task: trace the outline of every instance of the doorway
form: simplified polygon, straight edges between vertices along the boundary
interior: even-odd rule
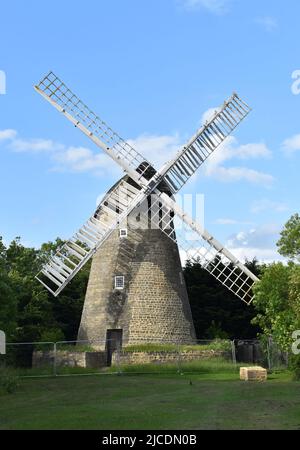
[[[112,330],[107,330],[106,339],[107,362],[107,366],[111,366],[112,360],[112,356],[114,351],[122,348],[122,336],[123,330],[121,329],[110,329]]]

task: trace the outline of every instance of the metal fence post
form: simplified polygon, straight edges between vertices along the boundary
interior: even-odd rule
[[[272,338],[268,337],[267,344],[267,353],[268,367],[270,371],[272,367],[271,360],[270,347],[271,339]]]
[[[57,376],[57,344],[56,341],[53,345],[53,352],[54,356],[53,361],[53,375],[56,376]]]
[[[177,351],[177,372],[178,374],[182,374],[182,370],[181,357],[181,349],[180,344],[178,344]]]
[[[116,356],[115,360],[117,368],[117,374],[120,375],[121,375],[120,357],[120,344],[117,340],[116,345]]]
[[[235,365],[237,364],[236,355],[235,343],[233,339],[231,342],[231,346],[232,360],[233,364]]]
[[[285,361],[285,365],[287,369],[289,365],[289,354],[286,350],[285,355],[285,359],[284,357]]]

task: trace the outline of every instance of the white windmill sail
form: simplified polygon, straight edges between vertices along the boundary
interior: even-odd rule
[[[204,124],[175,157],[174,159],[160,170],[159,174],[165,178],[174,194],[178,192],[189,179],[198,169],[204,162],[216,149],[233,131],[238,125],[249,113],[252,109],[234,92],[231,97],[224,103],[220,110],[215,112],[212,118]]]
[[[120,183],[107,194],[102,201],[95,212],[77,232],[48,260],[36,277],[54,296],[57,296],[100,247],[117,227],[122,222],[126,219],[128,215],[144,198],[144,193],[129,183],[123,178]]]
[[[151,194],[151,207],[143,213],[143,221],[148,220],[149,212],[151,215],[151,225],[154,229],[158,227],[184,251],[186,259],[192,260],[198,263],[219,281],[246,303],[250,304],[253,299],[252,287],[258,279],[253,273],[207,231],[178,206],[169,196],[164,193]],[[174,229],[174,213],[179,223]]]
[[[53,72],[49,72],[35,87],[35,90],[41,95],[70,121],[113,159],[136,181],[143,185],[147,184],[143,177],[144,174],[150,164],[145,158],[115,132],[70,90]]]
[[[161,217],[159,227],[182,247],[190,258],[196,259],[213,275],[239,297],[248,303],[252,300],[251,287],[257,279],[250,271],[208,233],[196,224],[166,195],[156,189],[162,179],[166,180],[172,192],[176,194],[201,165],[249,113],[251,109],[235,92],[213,116],[190,140],[171,162],[167,164],[149,180],[149,168],[153,166],[138,152],[109,127],[78,98],[57,76],[51,72],[34,88],[40,94],[125,170],[125,171],[141,188],[123,207],[108,215],[112,219],[107,228],[91,235],[91,225],[99,218],[95,214],[63,247],[43,268],[38,278],[54,295],[58,294],[81,268],[124,219],[153,192],[158,195],[159,203],[151,205],[158,211],[163,207],[166,213],[163,220],[170,220],[163,224]],[[199,236],[199,245],[191,244],[175,235],[173,227],[170,226],[174,213]],[[104,203],[101,210],[105,211]]]
[[[51,71],[35,86],[35,90],[60,112],[125,170],[131,178],[143,187],[148,186],[148,193],[154,190],[164,175],[173,193],[178,192],[181,188],[202,164],[250,112],[251,108],[235,93],[223,104],[219,111],[216,111],[212,118],[204,124],[175,157],[175,158],[154,175],[152,180],[148,181],[144,177],[151,163],[116,133],[75,94],[66,85],[66,84]]]

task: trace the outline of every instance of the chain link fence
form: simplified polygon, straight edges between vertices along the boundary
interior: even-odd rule
[[[13,369],[22,377],[39,377],[84,375],[103,374],[101,375],[152,373],[214,373],[237,370],[237,366],[251,364],[260,365],[269,369],[287,367],[287,355],[280,351],[274,342],[269,340],[263,343],[257,340],[240,340],[236,341],[222,340],[200,340],[192,344],[171,344],[162,342],[156,343],[140,341],[127,345],[112,339],[104,341],[75,341],[53,342],[7,343],[6,355],[0,355],[0,366]]]
[[[255,339],[253,340],[235,340],[234,343],[236,354],[236,359],[238,363],[253,363],[256,365],[262,366],[270,370],[283,369],[288,367],[288,352],[285,352],[280,349],[276,342],[271,339],[273,338],[265,338],[262,340]]]

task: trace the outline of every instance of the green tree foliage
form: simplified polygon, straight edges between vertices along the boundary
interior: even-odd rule
[[[291,217],[285,225],[281,233],[281,237],[277,244],[279,253],[282,255],[292,259],[300,261],[300,215],[296,213]]]
[[[294,264],[285,265],[281,263],[274,263],[265,268],[261,279],[254,288],[255,295],[254,304],[258,313],[252,323],[259,325],[265,335],[270,336],[279,344],[281,348],[287,350],[291,343],[291,335],[295,328],[296,324],[293,306],[293,297],[290,291],[290,280],[295,268]]]
[[[8,340],[18,342],[28,342],[46,340],[76,340],[88,277],[90,265],[86,265],[58,298],[54,298],[35,278],[45,260],[55,252],[58,247],[62,245],[63,241],[57,238],[55,242],[49,242],[42,245],[41,249],[28,248],[21,244],[20,239],[16,238],[7,249],[0,238],[0,328],[6,332]]]
[[[16,238],[7,249],[6,254],[6,259],[9,271],[9,283],[15,294],[17,302],[17,327],[14,339],[18,341],[26,341],[39,340],[43,327],[51,321],[51,304],[48,298],[48,294],[40,287],[35,279],[35,275],[38,271],[39,267],[38,256],[38,250],[31,248],[27,248],[22,245],[19,238]]]
[[[289,297],[291,300],[291,305],[295,314],[297,323],[299,324],[299,330],[300,328],[300,265],[294,265],[293,269],[291,272],[289,282]]]
[[[6,249],[2,241],[2,239],[0,236],[0,329],[5,331],[8,339],[13,339],[17,325],[17,298],[13,288],[11,285],[9,275],[9,269],[7,261]]]
[[[292,342],[292,332],[300,328],[300,265],[296,262],[300,260],[300,218],[298,214],[294,214],[289,220],[281,233],[281,237],[277,244],[281,254],[295,260],[286,265],[279,263],[272,264],[264,268],[261,280],[255,285],[255,297],[254,304],[257,311],[257,314],[253,322],[261,327],[265,335],[272,336],[282,349],[289,350]]]
[[[198,339],[211,339],[221,337],[227,337],[232,339],[241,338],[255,338],[260,328],[256,325],[251,324],[251,320],[255,315],[255,311],[252,305],[248,306],[240,300],[202,267],[199,262],[195,262],[187,261],[186,265],[184,269],[184,274],[189,296],[195,328]],[[257,261],[247,262],[247,266],[257,275],[259,275],[259,267]]]
[[[0,328],[7,332],[10,340],[17,342],[76,340],[90,268],[90,263],[86,264],[56,299],[34,278],[48,257],[53,255],[64,242],[58,238],[54,241],[43,244],[40,249],[28,248],[21,244],[18,237],[6,248],[0,240]],[[188,262],[184,270],[197,335],[199,339],[227,338],[250,338],[255,337],[259,328],[251,324],[254,313],[253,306],[248,307],[225,288],[197,263]],[[256,260],[247,263],[251,270],[258,274],[259,268]]]
[[[50,293],[46,294],[51,298],[53,319],[56,325],[52,327],[52,330],[58,329],[62,332],[65,340],[76,340],[85,296],[86,290],[91,264],[91,262],[88,262],[66,287],[60,295],[55,299]],[[49,242],[42,245],[40,252],[40,265],[45,262],[48,258],[54,255],[58,248],[62,246],[64,242],[59,237],[53,242]],[[57,334],[62,337],[60,333]]]

